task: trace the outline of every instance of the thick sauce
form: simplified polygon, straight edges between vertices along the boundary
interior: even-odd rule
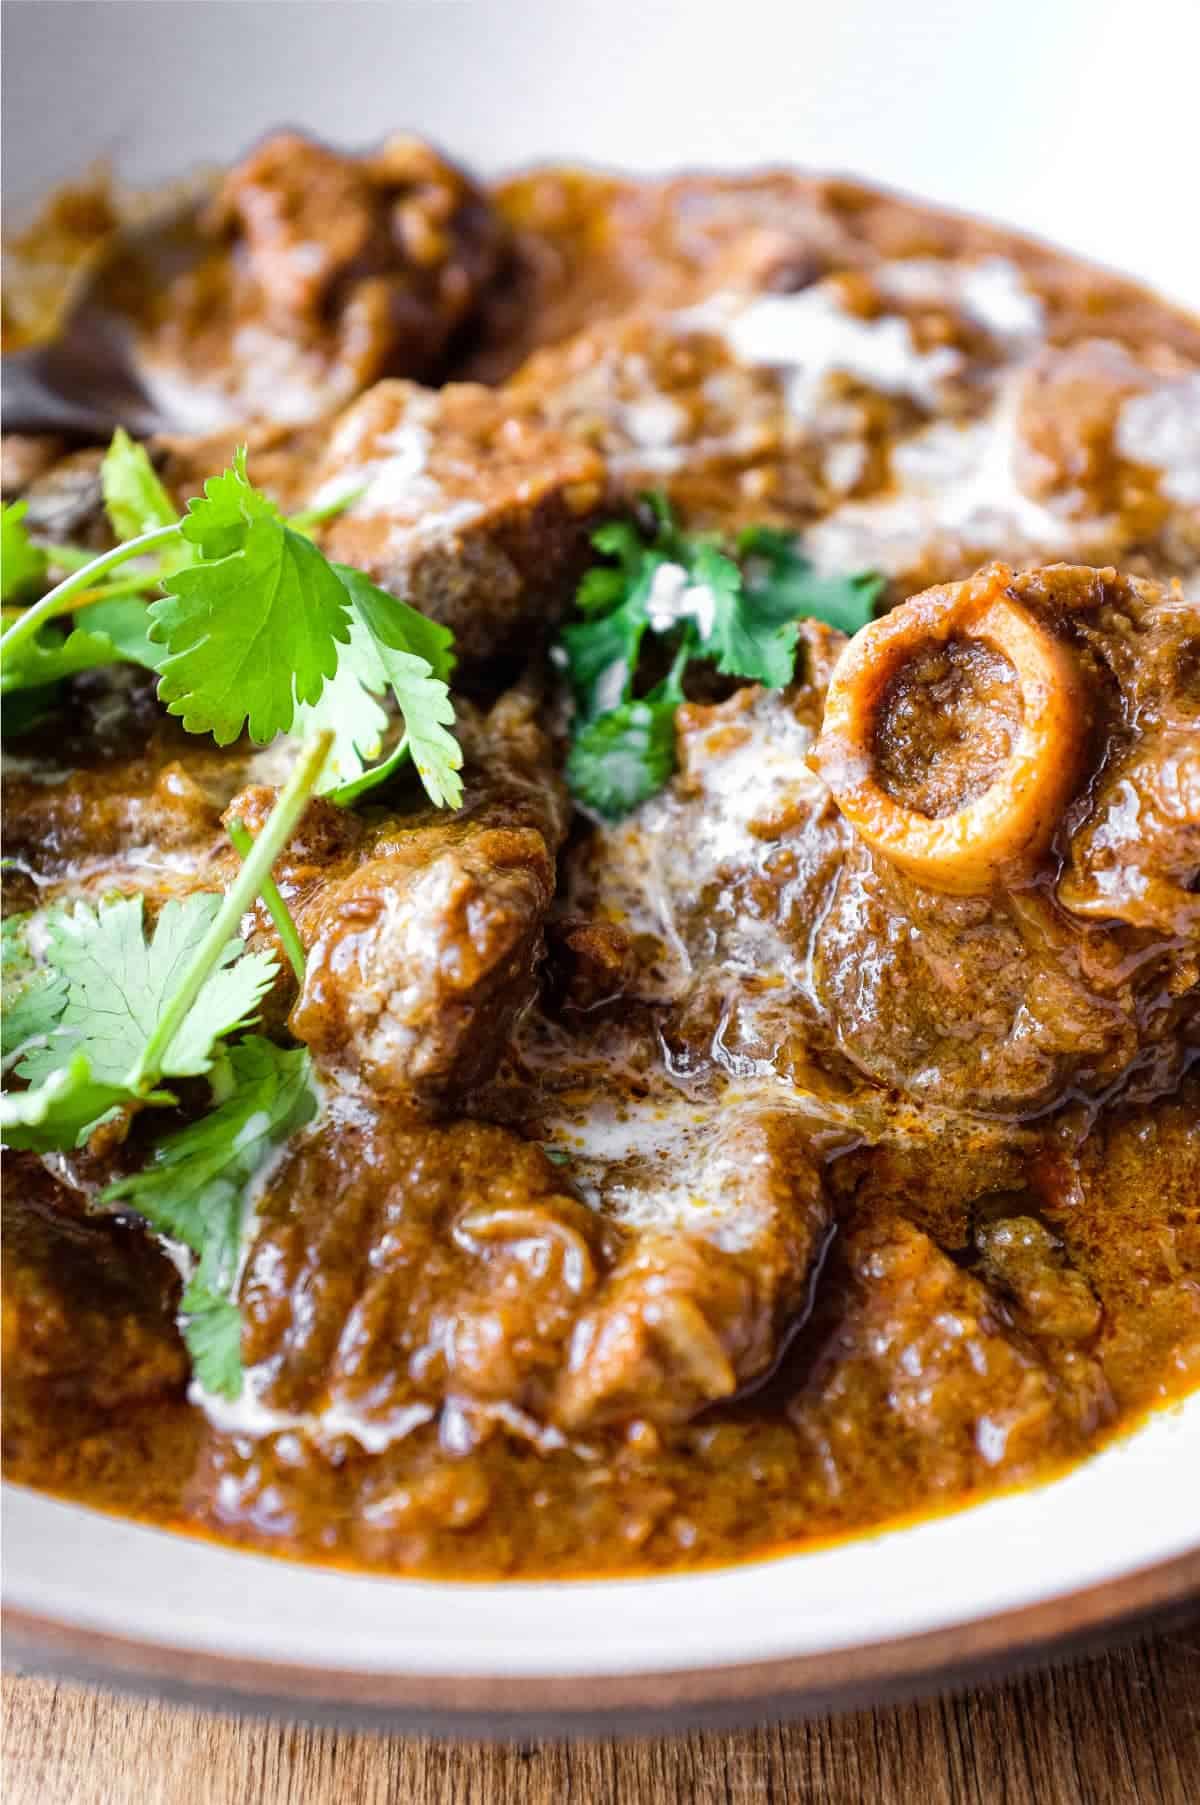
[[[166,484],[181,499],[247,440],[252,476],[291,510],[357,494],[320,541],[456,631],[467,797],[453,815],[425,808],[402,779],[357,812],[314,802],[276,871],[307,952],[304,985],[279,977],[263,1025],[310,1048],[322,1106],[256,1181],[237,1282],[245,1385],[232,1402],[197,1386],[178,1332],[178,1250],[93,1206],[102,1183],[146,1159],[143,1139],[8,1163],[5,1215],[5,1463],[9,1477],[131,1516],[295,1556],[464,1579],[690,1568],[809,1545],[1046,1477],[1200,1382],[1200,499],[1195,431],[1200,328],[1133,287],[1004,233],[852,187],[782,174],[639,184],[546,169],[490,192],[409,140],[357,161],[283,138],[252,153],[200,219],[193,275],[138,299],[143,356],[204,433],[165,432],[154,448]],[[971,634],[976,591],[953,586],[990,558],[1007,563],[980,587],[1070,679],[1055,816],[982,882],[930,884],[888,853],[887,824],[856,823],[824,707],[844,636],[807,622],[793,686],[708,689],[679,711],[677,776],[624,821],[604,826],[571,811],[561,776],[563,700],[546,646],[588,561],[587,532],[654,485],[692,527],[793,529],[823,572],[875,569],[906,608],[925,638],[878,687],[865,757],[890,808],[935,829],[989,798],[1019,752],[1037,699],[1004,649]],[[214,748],[168,721],[140,677],[78,677],[47,720],[8,748],[6,912],[136,889],[149,907],[230,879],[223,813],[264,820],[288,749]],[[94,453],[29,441],[6,446],[6,481],[46,540],[104,544]]]

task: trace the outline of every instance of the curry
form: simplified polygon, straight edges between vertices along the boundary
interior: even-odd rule
[[[783,171],[642,181],[549,167],[489,187],[410,138],[357,158],[281,133],[217,181],[177,276],[124,282],[139,375],[164,422],[135,467],[169,545],[179,517],[196,525],[142,631],[53,674],[6,695],[5,891],[20,997],[55,995],[56,1020],[5,1059],[14,1128],[4,1197],[4,1468],[11,1479],[130,1516],[283,1554],[405,1574],[539,1578],[683,1569],[809,1546],[1046,1478],[1200,1381],[1200,326],[1137,286],[1009,233],[863,188]],[[317,586],[338,571],[358,609],[353,672],[335,621],[325,684],[348,682],[337,784],[305,796],[241,916],[225,971],[256,958],[252,1004],[191,1065],[166,1063],[57,1142],[45,1128],[68,1053],[90,1045],[68,946],[132,922],[135,965],[195,909],[217,911],[278,815],[310,700],[287,687],[287,732],[200,731],[199,644],[169,637],[235,558],[273,534]],[[121,539],[111,452],[14,434],[4,448],[30,607]],[[238,1157],[195,1177],[207,1123],[267,1080],[293,1100],[243,1109]],[[226,468],[242,514],[208,544],[203,485]],[[409,683],[452,698],[454,754],[419,719]],[[229,671],[232,691],[293,632],[299,603]],[[71,622],[114,621],[115,589],[76,590]],[[188,1222],[220,1209],[226,1261],[210,1265]]]

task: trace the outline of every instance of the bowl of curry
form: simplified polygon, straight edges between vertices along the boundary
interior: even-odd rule
[[[63,193],[16,244],[10,350],[46,350],[98,266],[114,350],[157,425],[90,438],[22,419],[4,441],[5,1478],[11,1633],[88,1671],[318,1705],[531,1719],[773,1696],[844,1697],[1152,1607],[1195,1586],[1200,1362],[1200,487],[1200,326],[1138,286],[1006,231],[848,182],[778,170],[643,179],[549,164],[491,183],[409,135],[358,155],[280,131],[201,184],[157,263],[154,213],[107,183]]]

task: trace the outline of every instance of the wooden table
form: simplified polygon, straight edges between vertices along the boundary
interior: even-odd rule
[[[622,1743],[458,1744],[230,1718],[129,1700],[39,1678],[8,1676],[5,1689],[4,1781],[7,1805],[400,1805],[1196,1805],[1200,1798],[1200,1619],[1200,1614],[1174,1628],[1067,1667],[1028,1674],[1003,1685],[888,1709],[731,1734],[697,1733]]]

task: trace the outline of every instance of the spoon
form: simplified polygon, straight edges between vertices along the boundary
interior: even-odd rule
[[[148,392],[138,374],[136,322],[139,304],[186,270],[208,248],[195,229],[200,205],[195,200],[135,227],[118,228],[82,276],[51,338],[0,357],[0,414],[5,432],[62,434],[91,441],[107,440],[118,425],[141,437],[174,425]]]

